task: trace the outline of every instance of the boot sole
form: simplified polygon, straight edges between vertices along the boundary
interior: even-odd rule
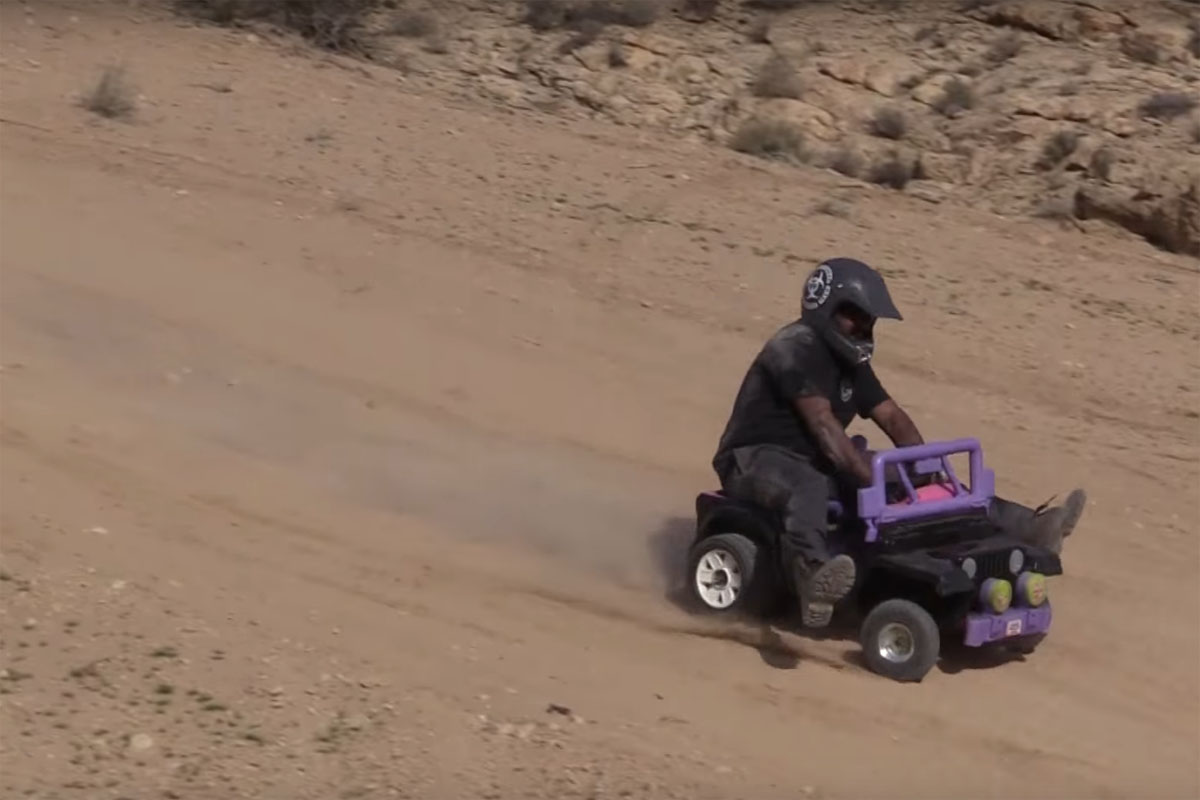
[[[854,585],[856,577],[856,564],[848,555],[840,555],[827,562],[812,575],[809,587],[805,591],[805,599],[802,617],[804,627],[826,627],[830,623],[835,605],[850,592]]]
[[[1071,534],[1077,525],[1082,515],[1087,500],[1086,493],[1081,489],[1076,489],[1069,494],[1064,504],[1065,513],[1061,528],[1063,539]]]

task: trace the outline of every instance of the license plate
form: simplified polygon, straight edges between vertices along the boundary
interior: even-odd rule
[[[1006,622],[1005,636],[1015,636],[1020,634],[1022,630],[1022,619],[1014,619]]]

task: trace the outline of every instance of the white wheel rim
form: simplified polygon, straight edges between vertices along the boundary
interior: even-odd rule
[[[893,622],[884,626],[880,632],[877,639],[879,655],[891,663],[903,663],[908,661],[913,655],[915,651],[915,643],[912,631],[905,625]]]
[[[742,586],[742,573],[736,558],[729,551],[722,549],[713,549],[702,556],[697,565],[694,577],[697,591],[702,600],[710,607],[717,609],[726,609],[738,599]]]

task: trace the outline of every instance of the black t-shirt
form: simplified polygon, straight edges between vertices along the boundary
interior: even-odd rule
[[[811,459],[817,467],[832,474],[832,468],[794,406],[796,396],[820,395],[829,399],[834,415],[845,429],[857,414],[864,418],[888,396],[868,363],[851,368],[839,361],[817,332],[804,323],[796,321],[780,329],[764,346],[751,365],[738,392],[728,424],[721,438],[713,464],[720,475],[732,449],[750,445],[773,444],[797,451]]]

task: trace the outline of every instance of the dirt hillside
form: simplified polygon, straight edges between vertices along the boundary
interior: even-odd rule
[[[479,97],[486,75],[462,72],[460,86],[376,60],[332,54],[288,34],[196,24],[155,3],[0,3],[0,387],[0,787],[5,797],[70,798],[1069,798],[1200,797],[1200,314],[1198,263],[1104,223],[1076,225],[995,213],[966,189],[899,192],[817,168],[756,157],[664,125],[614,125],[608,114],[547,113]],[[853,640],[701,624],[669,600],[696,493],[714,484],[707,464],[742,372],[764,336],[796,313],[796,287],[808,268],[832,252],[860,256],[885,268],[906,321],[881,329],[880,374],[930,437],[980,435],[1003,494],[1034,503],[1082,484],[1093,500],[1054,583],[1055,631],[1036,656],[1022,661],[946,660],[920,685],[890,684],[862,669]]]
[[[1200,18],[1195,3],[1172,0],[1132,4],[1107,0],[932,0],[914,5],[876,0],[830,3],[801,0],[314,0],[311,13],[275,14],[262,11],[282,5],[250,0],[182,0],[191,17],[265,29],[300,30],[319,46],[347,51],[401,71],[407,83],[520,110],[669,131],[676,137],[838,172],[852,179],[907,192],[932,203],[969,204],[1009,215],[1032,215],[1091,230],[1117,225],[1170,251],[1200,256]]]

